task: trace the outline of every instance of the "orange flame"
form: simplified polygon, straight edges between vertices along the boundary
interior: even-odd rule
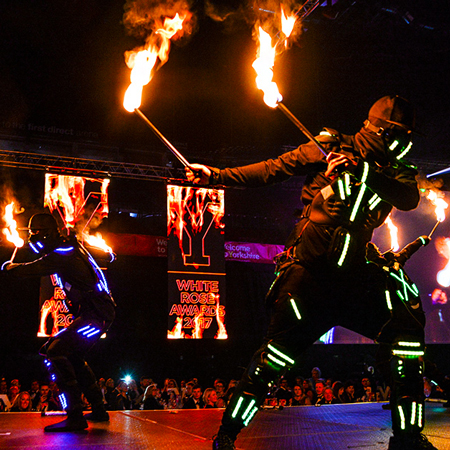
[[[107,244],[100,233],[98,232],[94,235],[92,235],[87,233],[83,233],[83,237],[84,241],[90,245],[90,246],[98,248],[104,250],[104,251],[109,253],[113,253],[113,251],[111,247],[107,245]]]
[[[125,56],[127,66],[131,69],[130,80],[130,84],[124,96],[123,106],[127,111],[132,112],[139,107],[141,103],[143,87],[149,83],[153,76],[152,71],[156,64],[158,59],[163,64],[167,61],[170,49],[170,39],[179,31],[183,29],[183,22],[189,16],[187,15],[180,17],[178,13],[172,18],[165,17],[163,26],[155,31],[147,40],[146,48],[136,51],[126,52]],[[159,39],[154,37],[159,35]]]
[[[448,203],[443,199],[444,195],[441,191],[437,192],[433,190],[429,190],[429,192],[427,196],[427,199],[435,206],[435,210],[436,218],[438,222],[443,222],[445,219],[445,211],[448,207]]]
[[[281,37],[272,46],[272,39],[270,35],[263,30],[261,26],[258,26],[258,38],[259,46],[257,52],[257,57],[252,65],[257,74],[256,83],[258,89],[262,90],[264,94],[264,101],[269,107],[274,108],[284,99],[278,89],[277,85],[273,80],[273,69],[277,52],[278,44],[283,41]],[[283,5],[281,5],[281,30],[284,36],[284,41],[285,47],[287,49],[288,39],[291,35],[297,19],[296,14],[286,15]]]
[[[216,318],[218,326],[218,330],[214,338],[217,339],[228,339],[228,335],[225,327],[224,320],[224,316],[223,319],[220,315],[220,308],[219,310],[220,302],[220,295],[216,295],[217,300],[216,307]]]
[[[195,317],[193,321],[194,323],[194,328],[192,332],[192,339],[201,339],[203,338],[204,328],[204,320],[202,320],[204,316],[203,312],[199,312]]]
[[[14,207],[15,203],[11,201],[5,208],[5,212],[3,218],[6,226],[3,229],[3,233],[8,241],[12,243],[18,248],[22,247],[24,245],[24,241],[19,235],[17,229],[17,223],[14,218]],[[23,208],[22,210],[19,212],[23,212]]]
[[[438,238],[435,245],[438,252],[440,254],[447,259],[447,263],[443,270],[438,272],[436,277],[437,281],[441,286],[446,287],[450,287],[450,238]]]
[[[185,333],[182,330],[182,324],[183,318],[181,317],[177,317],[176,319],[176,323],[172,331],[168,331],[167,334],[167,338],[170,339],[182,339],[185,337]]]
[[[386,224],[389,230],[391,239],[391,250],[395,252],[399,251],[398,234],[398,228],[393,222],[391,216],[391,214],[389,214],[384,223]]]
[[[257,57],[253,63],[252,66],[257,73],[256,82],[257,87],[264,92],[264,102],[270,107],[275,108],[279,102],[283,99],[278,89],[277,85],[273,80],[273,68],[275,60],[276,46],[272,46],[272,40],[269,34],[264,31],[260,26],[259,29],[259,43],[260,45],[257,53]]]

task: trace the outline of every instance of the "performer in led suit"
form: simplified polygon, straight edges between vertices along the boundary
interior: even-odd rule
[[[252,420],[272,384],[290,368],[305,349],[331,328],[339,325],[376,340],[380,344],[380,362],[390,366],[393,383],[391,402],[393,435],[389,442],[389,449],[435,449],[422,433],[424,422],[424,399],[421,356],[424,352],[424,315],[417,289],[409,280],[399,264],[386,264],[371,251],[374,262],[368,263],[365,250],[375,228],[382,225],[392,208],[407,211],[417,207],[420,197],[416,179],[417,171],[401,161],[411,144],[411,135],[414,129],[414,111],[409,101],[397,96],[387,96],[380,99],[372,106],[361,130],[352,137],[327,128],[317,138],[327,155],[311,142],[271,160],[240,167],[219,169],[196,164],[186,171],[187,179],[196,184],[261,186],[283,181],[293,176],[306,176],[301,196],[304,207],[302,215],[286,245],[286,250],[278,259],[277,276],[267,296],[267,301],[271,309],[271,320],[263,344],[253,357],[224,413],[221,426],[213,444],[214,450],[233,449],[238,433]]]
[[[67,402],[67,418],[61,422],[45,427],[45,432],[66,432],[83,430],[89,427],[85,419],[98,422],[110,420],[104,406],[102,396],[94,374],[85,360],[85,355],[108,329],[113,321],[115,314],[115,305],[103,273],[87,250],[74,238],[65,238],[60,235],[56,221],[51,214],[35,214],[29,221],[29,245],[41,257],[29,263],[5,263],[2,268],[6,272],[17,277],[38,277],[55,274],[60,288],[65,291],[66,301],[75,319],[69,326],[50,338],[40,351],[45,358],[49,371],[55,378]],[[83,392],[92,407],[92,412],[84,416],[81,398]]]

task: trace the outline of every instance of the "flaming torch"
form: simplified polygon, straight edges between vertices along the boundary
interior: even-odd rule
[[[15,248],[10,261],[11,263],[14,259],[18,248],[20,248],[24,245],[24,241],[19,235],[17,229],[17,224],[14,218],[14,207],[15,203],[12,202],[5,207],[5,212],[3,218],[6,226],[3,229],[3,233],[8,241],[13,243],[15,246]],[[19,213],[24,212],[22,208]]]
[[[439,224],[445,220],[445,211],[448,207],[447,203],[442,196],[439,196],[437,192],[433,190],[430,190],[427,197],[430,201],[435,207],[435,212],[437,221],[433,228],[428,236],[430,239]]]
[[[163,64],[167,61],[170,48],[170,39],[183,29],[183,22],[191,16],[187,14],[181,18],[178,13],[171,19],[166,16],[163,26],[155,31],[154,35],[157,35],[161,39],[150,39],[146,48],[139,51],[126,52],[126,64],[131,70],[130,80],[131,82],[125,94],[123,104],[124,108],[130,112],[135,112],[167,147],[180,161],[186,167],[190,167],[189,163],[184,157],[165,137],[139,109],[141,103],[143,87],[149,83],[153,76],[154,69],[158,60]]]
[[[391,242],[391,249],[389,249],[396,253],[399,249],[398,234],[398,228],[393,222],[391,216],[391,214],[389,214],[384,223],[387,225],[390,234]]]
[[[273,80],[273,70],[276,54],[276,50],[280,40],[272,46],[272,37],[267,33],[259,25],[258,30],[258,35],[259,47],[257,53],[257,57],[252,65],[257,74],[256,81],[258,89],[262,90],[264,94],[264,101],[270,108],[277,108],[287,116],[316,146],[324,156],[328,156],[323,146],[315,137],[292,113],[282,102],[283,98],[278,89],[277,85]],[[285,45],[293,29],[296,19],[296,15],[287,16],[282,8],[282,30],[285,37],[284,39]]]

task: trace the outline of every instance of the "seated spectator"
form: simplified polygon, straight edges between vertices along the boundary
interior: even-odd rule
[[[214,382],[214,388],[216,392],[217,396],[217,407],[224,407],[226,406],[225,393],[226,395],[225,388],[225,382],[221,379],[216,379]]]
[[[278,401],[278,404],[283,406],[288,405],[293,396],[292,392],[291,392],[289,387],[288,380],[284,378],[282,378],[280,382],[280,385],[275,395]]]
[[[32,404],[29,392],[27,391],[21,391],[16,397],[12,406],[10,410],[12,412],[27,412],[32,410]]]
[[[30,389],[29,391],[30,397],[32,404],[32,410],[36,409],[39,398],[40,382],[34,379],[31,383]]]
[[[314,367],[311,371],[311,378],[309,378],[310,383],[311,381],[312,388],[314,391],[316,381],[320,379],[321,377],[321,371],[318,367]]]
[[[217,408],[217,394],[214,388],[208,388],[204,390],[203,398],[204,408]]]
[[[321,379],[316,380],[315,389],[315,395],[313,404],[320,404],[323,400],[324,393],[325,389],[325,381]]]
[[[128,386],[128,394],[130,398],[132,405],[132,409],[140,409],[140,394],[136,381],[132,379],[129,383]]]
[[[132,404],[128,391],[128,386],[126,382],[122,380],[121,380],[118,385],[116,389],[117,389],[116,401],[116,410],[131,410],[132,408]]]
[[[118,392],[115,387],[115,384],[113,379],[112,378],[108,378],[105,383],[106,391],[105,395],[106,405],[106,409],[109,410],[115,410],[117,405],[116,399]]]
[[[359,387],[355,387],[355,395],[356,397],[358,402],[366,401],[370,401],[368,400],[362,400],[363,396],[365,399],[369,397],[369,394],[368,396],[366,392],[370,387],[370,391],[374,391],[371,388],[371,383],[370,379],[366,376],[364,376],[361,380]]]
[[[160,392],[157,385],[153,384],[148,386],[144,394],[143,401],[143,410],[159,410],[164,409],[163,405],[160,401]]]
[[[11,405],[15,402],[14,401],[18,395],[19,393],[19,387],[16,385],[11,385],[8,390],[8,391],[7,395]]]
[[[305,379],[304,378],[302,387],[303,387],[304,394],[308,396],[310,400],[311,404],[313,404],[314,398],[314,390],[313,390],[311,381],[309,379]]]
[[[8,393],[8,387],[7,382],[5,378],[2,378],[0,381],[0,395],[7,395]]]
[[[50,389],[49,384],[43,382],[40,387],[39,398],[38,405],[37,403],[36,411],[60,411],[61,407],[58,403],[53,397],[52,392]]]
[[[293,389],[293,396],[290,402],[290,406],[312,405],[310,398],[304,393],[302,386],[298,385],[295,385]]]
[[[334,397],[336,401],[336,403],[345,403],[343,395],[345,390],[344,385],[341,381],[335,381],[332,386]]]
[[[205,407],[202,397],[202,390],[200,385],[197,384],[193,386],[193,393],[192,395],[186,402],[183,406],[183,409],[201,409]]]
[[[228,385],[227,389],[223,398],[227,405],[234,391],[237,384],[237,380],[233,379],[231,379],[228,384]]]
[[[174,396],[178,398],[180,398],[180,391],[176,382],[174,379],[166,379],[164,383],[164,386],[161,392],[161,397],[163,401],[167,404],[169,404],[169,400],[173,402],[173,400]]]
[[[356,402],[355,391],[355,385],[353,381],[349,380],[345,382],[344,386],[343,403],[352,403]]]
[[[333,389],[329,387],[325,387],[324,389],[322,398],[316,403],[316,405],[335,404],[340,402],[334,398]],[[317,382],[316,385],[317,387]]]
[[[195,384],[191,381],[187,383],[184,391],[182,397],[182,407],[184,407],[184,405],[187,401],[188,399],[192,397],[193,389],[193,388]]]

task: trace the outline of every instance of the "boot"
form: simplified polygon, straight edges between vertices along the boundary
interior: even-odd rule
[[[215,450],[235,450],[234,440],[231,437],[224,433],[219,431],[219,433],[218,434],[214,436],[212,449]]]
[[[44,430],[46,432],[69,432],[82,431],[89,427],[81,411],[77,411],[79,412],[74,412],[69,414],[67,418],[61,422],[56,423],[45,427]]]
[[[91,410],[93,411],[89,413],[84,415],[84,419],[88,421],[95,422],[108,422],[109,420],[109,415],[107,411],[103,408],[96,408]]]
[[[409,434],[394,436],[390,438],[388,450],[439,450],[429,442],[426,436],[421,433],[416,434]]]

